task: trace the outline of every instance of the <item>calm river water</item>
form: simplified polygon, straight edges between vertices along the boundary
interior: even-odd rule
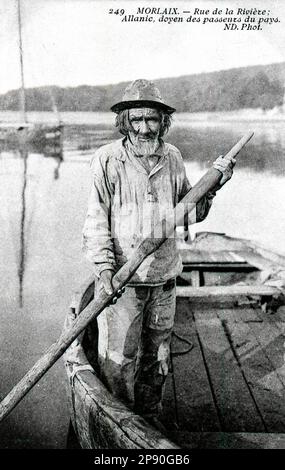
[[[0,147],[0,186],[1,210],[0,251],[1,255],[0,362],[1,377],[0,396],[3,397],[22,376],[58,337],[74,290],[92,270],[81,254],[81,232],[85,216],[90,181],[89,162],[95,148],[120,136],[113,127],[113,115],[108,113],[78,114],[67,113],[62,116],[66,123],[63,152],[55,154],[51,152],[39,153],[31,148],[27,152]],[[234,177],[218,194],[207,220],[191,229],[192,233],[196,231],[210,230],[253,239],[278,252],[285,253],[285,141],[284,122],[256,121],[251,122],[195,119],[192,115],[178,115],[166,140],[178,146],[183,154],[190,182],[194,184],[217,156],[224,153],[249,129],[255,131],[255,136],[240,155]],[[0,448],[64,448],[69,420],[65,388],[65,374],[60,360],[17,407],[0,427]]]

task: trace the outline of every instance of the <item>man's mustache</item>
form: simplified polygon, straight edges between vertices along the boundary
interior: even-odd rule
[[[141,137],[143,139],[152,139],[157,137],[157,133],[152,132],[150,131],[146,134],[147,133],[141,134],[140,131],[136,131],[138,132],[134,132],[134,136],[137,137]]]

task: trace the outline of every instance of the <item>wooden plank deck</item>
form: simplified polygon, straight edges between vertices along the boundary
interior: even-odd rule
[[[263,421],[266,432],[285,432],[285,407],[283,406],[285,395],[285,390],[275,369],[265,352],[265,343],[261,343],[254,331],[257,329],[264,328],[264,323],[252,322],[243,323],[241,322],[233,322],[229,319],[223,323],[227,332],[228,338],[235,352],[236,358],[243,372],[244,379],[247,383]],[[282,349],[279,354],[282,358]]]
[[[211,431],[220,431],[221,427],[217,411],[211,390],[205,367],[201,366],[203,359],[202,353],[199,347],[199,343],[192,320],[192,313],[189,309],[189,305],[188,300],[184,299],[179,302],[179,310],[176,321],[175,330],[177,334],[193,344],[193,348],[188,354],[175,356],[173,358],[173,374],[169,374],[166,386],[166,397],[164,405],[167,410],[167,419],[165,424],[171,423],[171,420],[177,420],[178,428],[194,431],[200,431],[204,429]],[[172,344],[172,351],[173,353],[187,349],[188,345],[183,343],[174,337]],[[173,415],[174,406],[175,402],[177,405],[177,416]],[[173,377],[175,382],[176,397],[173,388]]]
[[[269,315],[250,305],[238,307],[233,304],[219,304],[212,302],[204,302],[179,298],[177,302],[177,311],[175,331],[194,343],[194,348],[187,354],[173,358],[174,369],[173,376],[168,378],[166,390],[165,414],[172,408],[176,398],[179,429],[175,431],[180,445],[192,447],[272,448],[285,447],[284,435],[285,431],[285,362],[284,357],[285,347],[285,324],[283,315],[276,315],[276,323],[273,319],[274,315]],[[171,348],[175,349],[184,348],[175,337]],[[176,397],[173,392],[173,377],[175,383]]]

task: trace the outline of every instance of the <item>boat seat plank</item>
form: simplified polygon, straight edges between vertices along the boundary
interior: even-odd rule
[[[189,309],[189,304],[185,299],[181,299],[178,303],[178,309],[179,313],[175,324],[175,333],[193,343],[194,346],[188,354],[173,356],[173,373],[175,381],[178,421],[179,428],[194,431],[200,431],[204,429],[213,431],[217,431],[221,429],[216,408],[213,399],[202,356]],[[165,416],[169,416],[174,407],[173,378],[170,373],[168,378],[167,389],[168,392],[164,400],[164,412]],[[181,351],[187,349],[188,345],[182,342],[174,336],[172,343],[172,352]],[[164,421],[166,425],[168,421]]]
[[[230,340],[234,348],[247,383],[254,397],[255,402],[262,416],[265,427],[267,432],[285,432],[285,412],[284,408],[285,394],[285,389],[279,374],[271,360],[274,356],[273,352],[269,352],[272,344],[280,335],[278,330],[274,335],[264,331],[258,340],[258,334],[264,327],[264,322],[261,324],[257,322],[239,323],[228,320],[225,323]],[[283,355],[282,348],[279,351],[279,357]],[[284,343],[284,339],[280,343]]]
[[[194,270],[204,271],[205,272],[210,271],[214,271],[218,272],[222,271],[243,272],[248,272],[255,271],[256,268],[246,263],[234,262],[192,262],[183,265],[184,271],[188,272]]]
[[[224,286],[202,286],[198,287],[186,286],[177,286],[177,291],[176,293],[177,297],[201,298],[225,297],[232,296],[267,296],[280,295],[280,289],[271,286],[263,285],[228,285]]]
[[[265,431],[260,414],[259,414],[254,401],[246,384],[239,366],[234,355],[221,321],[218,317],[217,312],[218,308],[209,308],[197,307],[194,314],[195,323],[207,363],[211,380],[213,391],[220,415],[223,431],[232,432],[256,432]]]
[[[182,258],[183,263],[188,264],[197,263],[201,263],[205,264],[210,263],[215,263],[219,264],[224,263],[239,263],[248,264],[246,260],[244,259],[242,255],[233,252],[227,251],[206,251],[194,250],[188,249],[190,250],[182,250],[180,251]]]

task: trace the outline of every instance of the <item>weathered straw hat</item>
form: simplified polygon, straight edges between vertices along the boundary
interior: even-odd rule
[[[174,112],[175,108],[169,106],[162,102],[162,98],[158,89],[151,81],[143,79],[138,79],[133,82],[126,88],[121,101],[112,106],[111,109],[113,112],[118,113],[125,109],[137,108],[146,107],[159,109],[164,111],[170,114]]]

